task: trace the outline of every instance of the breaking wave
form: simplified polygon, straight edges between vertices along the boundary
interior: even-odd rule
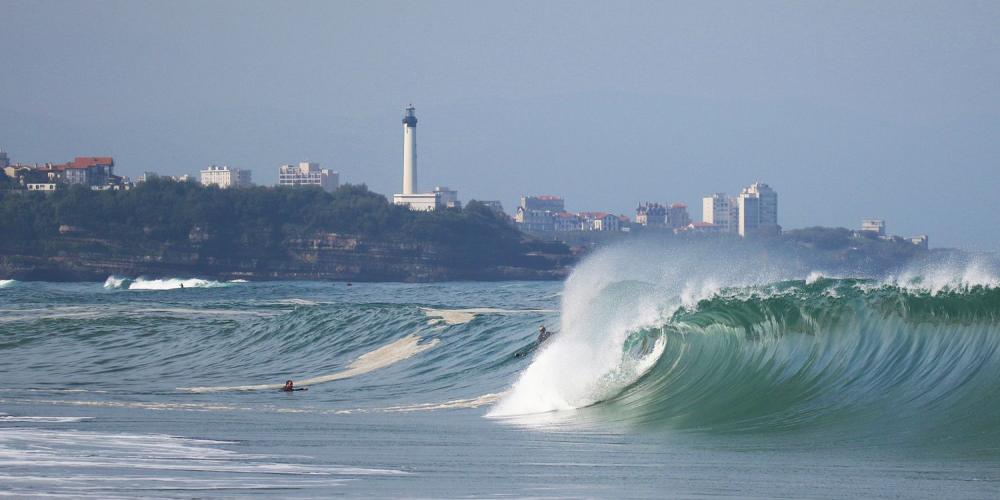
[[[988,447],[999,444],[1000,399],[1000,288],[989,266],[940,266],[915,270],[884,279],[832,278],[802,270],[758,269],[755,276],[686,267],[689,279],[675,281],[663,273],[649,272],[667,281],[648,282],[607,271],[622,256],[610,252],[584,264],[567,283],[563,306],[562,333],[545,347],[488,415],[530,422],[551,421],[555,417],[696,429],[769,432],[789,430],[834,429],[871,436],[904,435],[913,440],[976,440]],[[544,420],[529,417],[562,410]],[[803,275],[806,279],[781,277],[782,273]]]
[[[224,287],[229,284],[216,281],[194,278],[183,279],[179,278],[157,279],[149,279],[141,278],[133,279],[113,276],[109,276],[104,283],[104,288],[109,289],[142,290],[170,290],[184,288],[205,288]],[[238,281],[233,281],[229,283],[235,283]]]
[[[0,288],[4,288],[12,286],[16,284],[16,280],[11,279],[8,279],[4,280],[0,280]]]

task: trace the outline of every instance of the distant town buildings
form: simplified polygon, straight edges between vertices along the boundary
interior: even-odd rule
[[[522,231],[540,233],[558,231],[569,231],[576,222],[574,217],[571,221],[570,216],[565,210],[564,200],[560,197],[551,195],[541,195],[537,196],[522,196],[514,217],[515,222]],[[557,219],[559,226],[557,229]]]
[[[737,197],[732,198],[723,193],[717,193],[704,197],[702,206],[703,212],[701,224],[689,224],[689,229],[705,232],[736,233],[743,237],[775,235],[780,234],[781,229],[778,223],[778,195],[771,187],[764,183],[757,182],[743,189]]]
[[[8,155],[4,152],[0,157],[0,163],[4,174],[24,189],[35,191],[54,191],[63,186],[80,185],[94,190],[113,189],[127,189],[129,184],[127,179],[114,174],[114,160],[110,157],[77,157],[71,162],[60,164],[47,163],[43,164],[11,164]]]
[[[628,229],[628,221],[627,217],[615,215],[607,212],[580,212],[576,213],[566,211],[563,198],[551,195],[539,195],[537,196],[522,196],[514,217],[515,224],[523,231],[534,233],[552,233],[576,231],[624,231]]]
[[[445,208],[460,208],[457,191],[442,186],[429,193],[419,193],[417,186],[417,151],[416,132],[417,120],[414,107],[411,105],[405,108],[402,121],[403,127],[403,180],[402,193],[394,194],[393,199],[394,204],[407,206],[410,210],[421,211],[430,211]]]
[[[650,229],[663,229],[676,230],[684,228],[689,225],[691,221],[685,204],[681,203],[675,203],[669,206],[654,202],[646,202],[640,204],[636,210],[636,215],[635,219],[636,225]]]
[[[923,248],[928,248],[929,239],[927,235],[920,235],[913,237],[906,238],[899,236],[887,234],[885,222],[883,219],[877,219],[871,218],[869,219],[863,219],[860,230],[854,232],[855,237],[876,237],[879,239],[891,241],[905,241]]]
[[[622,227],[622,222],[619,216],[605,212],[581,212],[577,214],[581,221],[581,230],[588,231],[621,231]]]
[[[250,170],[241,169],[224,166],[211,165],[200,172],[200,181],[203,186],[210,186],[214,185],[224,189],[231,188],[243,188],[252,186],[251,174]]]
[[[339,187],[339,173],[328,169],[321,169],[318,163],[312,162],[301,162],[297,165],[287,164],[279,167],[279,175],[278,186],[318,186],[328,192],[333,192]]]
[[[600,211],[568,212],[563,197],[552,195],[523,196],[512,218],[519,229],[528,233],[597,232],[630,232],[634,226],[640,230],[729,235],[745,237],[778,235],[782,232],[778,220],[778,194],[767,183],[757,182],[745,187],[734,197],[718,192],[702,198],[702,220],[693,222],[684,203],[643,202],[637,205],[634,222],[626,216]],[[129,188],[132,184],[127,177],[114,175],[114,158],[107,156],[79,156],[66,163],[22,164],[13,162],[6,151],[0,147],[0,171],[11,180],[3,183],[4,189],[30,191],[51,192],[71,186],[81,186],[96,190]],[[411,105],[405,108],[403,116],[403,167],[402,192],[393,195],[393,202],[419,212],[462,207],[457,191],[444,186],[438,186],[429,192],[419,192],[417,179],[416,109]],[[278,186],[319,186],[329,193],[339,188],[339,172],[321,168],[315,161],[279,166]],[[212,165],[200,171],[201,185],[225,188],[238,188],[252,186],[251,170]],[[887,234],[885,219],[862,219],[860,229],[853,232],[854,238],[875,238],[908,243],[928,248],[928,235],[920,235],[907,238]],[[481,202],[495,212],[505,215],[501,201],[490,200]],[[142,174],[135,182],[142,183],[161,176],[151,171]],[[168,178],[181,182],[197,180],[185,174]],[[599,241],[604,235],[592,235],[577,239]]]

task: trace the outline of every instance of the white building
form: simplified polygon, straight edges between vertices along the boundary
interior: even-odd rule
[[[715,193],[711,195],[703,198],[703,215],[702,222],[710,224],[714,227],[713,231],[728,233],[737,233],[739,225],[739,205],[738,200],[727,196],[725,193]]]
[[[886,235],[885,221],[881,219],[863,219],[861,226],[861,231],[868,232],[872,232],[876,234],[881,237]]]
[[[221,188],[243,188],[252,186],[250,170],[232,168],[228,166],[220,166],[212,165],[207,168],[200,171],[200,178],[202,186],[208,186],[215,185]]]
[[[406,206],[412,210],[419,211],[426,211],[435,210],[446,207],[460,207],[456,191],[439,187],[434,192],[426,193],[419,193],[417,186],[417,153],[416,132],[417,120],[414,107],[411,105],[405,108],[404,116],[402,120],[404,136],[403,153],[403,180],[402,193],[394,194],[393,199],[394,204]]]
[[[739,217],[739,235],[745,237],[759,235],[768,235],[781,233],[777,221],[777,193],[766,184],[758,182],[743,189],[738,197]]]
[[[328,169],[321,169],[318,163],[312,162],[301,162],[297,165],[287,164],[279,167],[279,175],[278,186],[305,186],[312,185],[319,186],[327,192],[332,192],[338,188],[339,184],[339,173]]]
[[[605,212],[580,212],[579,217],[584,221],[583,230],[596,231],[621,231],[621,221],[617,215],[612,214]]]
[[[452,190],[447,187],[437,186],[432,192],[438,195],[438,202],[440,207],[453,208],[461,208],[461,203],[458,198],[458,193],[456,190]]]
[[[439,193],[430,193],[406,194],[395,194],[393,200],[396,205],[406,205],[410,210],[417,211],[432,211],[441,208],[440,197]]]

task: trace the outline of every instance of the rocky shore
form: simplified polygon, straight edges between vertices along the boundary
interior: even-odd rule
[[[137,252],[134,248],[122,248],[115,241],[80,237],[63,237],[48,246],[54,250],[44,253],[20,253],[0,255],[0,277],[19,280],[64,281],[101,281],[111,275],[157,277],[193,276],[223,280],[239,279],[256,280],[311,280],[423,282],[465,280],[491,281],[504,280],[562,280],[568,275],[575,258],[560,245],[526,242],[523,252],[484,260],[480,256],[463,254],[450,247],[432,243],[368,239],[332,233],[321,233],[312,238],[289,240],[281,254],[259,255],[249,248],[226,258],[204,255],[195,244],[188,247],[165,246]]]

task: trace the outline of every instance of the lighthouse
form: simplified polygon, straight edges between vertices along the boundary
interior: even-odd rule
[[[411,104],[405,108],[402,120],[403,128],[403,180],[402,193],[398,193],[393,196],[393,202],[398,205],[402,205],[416,211],[431,211],[446,208],[461,208],[461,203],[458,199],[458,192],[445,187],[437,187],[431,192],[419,193],[417,183],[417,155],[416,132],[417,119],[414,106]]]
[[[402,120],[403,128],[403,185],[402,194],[407,195],[417,194],[417,155],[416,132],[417,119],[415,115],[415,109],[411,103],[405,110],[404,116]]]

